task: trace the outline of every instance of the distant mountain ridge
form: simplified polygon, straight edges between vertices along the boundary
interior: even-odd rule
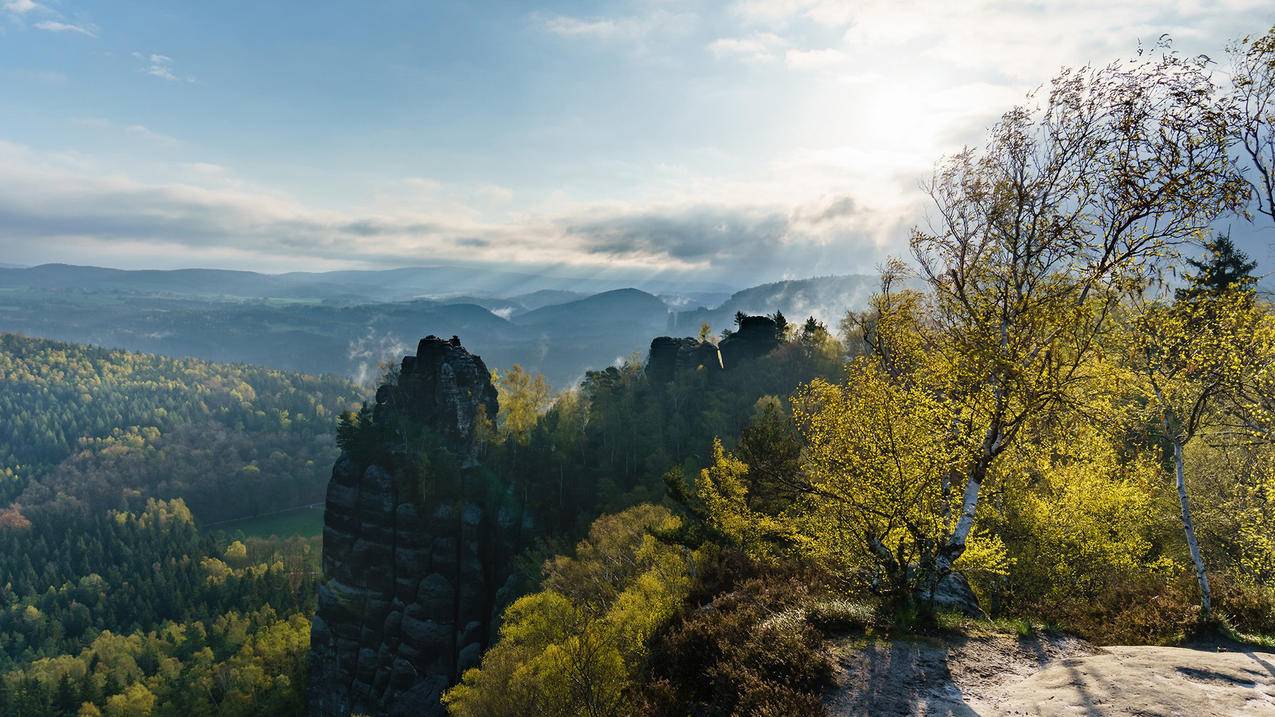
[[[717,332],[733,326],[735,313],[768,314],[780,310],[796,322],[812,314],[832,325],[850,308],[862,308],[877,285],[876,277],[848,276],[777,282],[736,292],[718,307],[678,311],[685,304],[633,287],[589,293],[567,289],[538,289],[504,298],[452,292],[438,298],[385,302],[370,300],[362,287],[340,284],[340,292],[321,298],[310,288],[297,284],[295,276],[197,270],[170,272],[138,272],[60,265],[47,265],[20,270],[0,270],[0,331],[182,357],[253,364],[310,373],[334,373],[368,384],[379,378],[381,362],[404,351],[411,337],[460,335],[494,369],[516,364],[544,374],[555,388],[572,385],[590,369],[597,369],[647,349],[652,335],[694,336],[705,321]],[[396,276],[410,283],[413,269],[407,273],[375,272],[358,275],[366,281],[379,277],[392,295]]]
[[[514,318],[515,323],[527,326],[537,326],[572,321],[583,324],[606,323],[622,320],[638,323],[664,323],[668,310],[667,305],[658,297],[637,289],[628,288],[610,291],[565,303],[547,305]]]
[[[499,298],[530,296],[546,291],[587,294],[632,287],[654,293],[711,292],[727,290],[723,284],[696,280],[645,280],[532,273],[481,268],[453,267],[413,267],[379,270],[356,270],[267,274],[248,271],[213,269],[127,270],[65,264],[47,264],[23,268],[0,268],[0,288],[74,289],[127,291],[211,297],[268,298],[378,302],[465,295]]]

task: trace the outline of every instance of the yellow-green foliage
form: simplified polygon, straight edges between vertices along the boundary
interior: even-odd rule
[[[844,568],[884,570],[883,578],[897,582],[905,579],[908,566],[922,560],[949,531],[959,511],[959,491],[944,482],[956,457],[947,429],[953,419],[946,406],[929,393],[892,379],[875,358],[862,358],[850,365],[844,385],[814,381],[794,399],[794,413],[806,444],[802,469],[810,485],[799,524],[806,548],[829,564]]]
[[[232,612],[206,622],[164,623],[158,630],[124,635],[103,631],[79,654],[37,660],[25,668],[2,677],[9,690],[27,680],[53,691],[64,682],[89,687],[103,698],[96,704],[86,701],[77,709],[79,715],[118,717],[225,717],[302,714],[304,707],[304,687],[310,626],[308,617],[302,614],[280,617],[268,606],[247,616]]]
[[[679,521],[661,506],[643,505],[596,520],[573,558],[560,556],[546,564],[545,590],[520,598],[504,612],[499,641],[483,658],[481,667],[467,670],[461,683],[447,692],[443,699],[451,714],[466,717],[493,717],[523,715],[567,716],[586,715],[598,717],[629,714],[638,675],[646,659],[648,642],[655,630],[677,611],[690,586],[689,563],[695,557],[656,539],[650,531],[675,529]]]
[[[1170,567],[1153,556],[1151,538],[1158,522],[1165,520],[1155,514],[1172,504],[1156,505],[1155,496],[1159,465],[1151,456],[1140,454],[1123,455],[1113,438],[1081,422],[1074,422],[1063,438],[1022,445],[1002,467],[1006,475],[1007,529],[1013,533],[1014,587],[1047,603],[1095,600],[1117,582],[1133,580]]]
[[[534,374],[515,364],[502,375],[497,371],[492,371],[492,379],[498,392],[499,408],[497,423],[502,435],[510,437],[521,443],[526,443],[530,432],[550,405],[550,391],[548,383],[542,374]]]
[[[1199,442],[1187,454],[1186,468],[1188,483],[1199,507],[1197,512],[1202,546],[1206,551],[1211,565],[1234,569],[1245,581],[1275,585],[1275,445],[1261,445]],[[1205,437],[1216,438],[1216,432]]]
[[[741,460],[725,451],[720,440],[715,440],[713,447],[713,464],[702,470],[696,484],[696,496],[704,505],[709,526],[742,549],[753,559],[766,561],[776,559],[776,540],[796,540],[790,515],[772,515],[751,508],[748,482],[749,466]]]

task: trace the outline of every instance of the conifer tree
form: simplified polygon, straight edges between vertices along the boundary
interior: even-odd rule
[[[1201,257],[1185,261],[1192,268],[1186,277],[1189,284],[1176,291],[1176,299],[1180,301],[1197,299],[1205,295],[1218,296],[1228,291],[1248,291],[1254,288],[1257,280],[1253,272],[1258,264],[1235,246],[1229,236],[1219,234],[1204,243],[1205,252]]]

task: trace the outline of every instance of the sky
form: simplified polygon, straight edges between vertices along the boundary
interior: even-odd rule
[[[272,272],[455,264],[653,278],[689,275],[734,285],[833,273],[871,273],[887,257],[905,255],[908,230],[926,216],[920,183],[941,156],[978,142],[994,119],[1065,65],[1109,62],[1168,32],[1181,52],[1221,57],[1227,40],[1275,25],[1275,7],[1267,0],[941,2],[792,0],[563,2],[362,0],[358,2],[0,0],[0,264],[62,262],[131,268],[221,267]],[[1258,231],[1244,245],[1263,262],[1271,261],[1272,236]]]

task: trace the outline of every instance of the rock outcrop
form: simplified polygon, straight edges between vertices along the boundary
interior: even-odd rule
[[[668,383],[678,376],[690,371],[703,370],[714,372],[729,370],[768,354],[780,345],[778,326],[773,318],[766,316],[745,316],[740,322],[738,330],[727,336],[717,345],[694,338],[659,337],[652,340],[645,368],[647,377],[658,383]]]
[[[439,696],[466,668],[476,665],[489,640],[505,591],[511,522],[505,513],[476,498],[479,471],[476,434],[483,420],[497,413],[496,393],[482,359],[467,352],[456,338],[446,341],[432,336],[422,340],[415,356],[405,357],[396,383],[379,388],[370,424],[361,426],[358,451],[348,445],[334,466],[327,496],[323,542],[323,574],[311,636],[309,701],[312,715],[345,717],[355,712],[371,715],[444,715]]]
[[[779,331],[775,320],[768,316],[744,316],[740,322],[736,331],[725,337],[719,344],[723,365],[728,369],[742,363],[762,357],[778,347],[780,343]]]
[[[669,382],[677,375],[702,368],[709,371],[719,371],[723,368],[721,356],[717,346],[709,342],[691,338],[658,337],[652,340],[646,366],[646,374],[651,380],[661,383]]]
[[[959,612],[967,616],[986,619],[988,617],[979,604],[977,597],[964,575],[958,572],[952,572],[945,576],[934,588],[930,596],[935,606],[944,609]]]

